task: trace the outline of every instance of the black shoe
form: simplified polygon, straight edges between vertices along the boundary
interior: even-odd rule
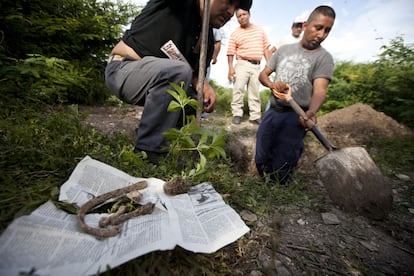
[[[260,124],[262,120],[261,119],[258,119],[254,120],[249,120],[249,122],[256,125],[260,125]]]
[[[234,116],[232,122],[234,124],[240,124],[241,122],[241,117],[239,116]]]

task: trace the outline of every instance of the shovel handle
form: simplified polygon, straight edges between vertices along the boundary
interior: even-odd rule
[[[304,111],[296,102],[291,96],[287,101],[295,112],[300,116],[304,118],[306,117],[306,113]],[[305,122],[308,128],[311,129],[315,126],[315,123],[311,120],[306,120]]]
[[[304,111],[296,102],[293,98],[292,95],[292,91],[291,86],[287,84],[287,88],[285,91],[281,92],[278,93],[280,94],[276,96],[283,100],[284,100],[289,103],[293,110],[300,116],[304,118],[306,118],[307,117],[305,112]],[[308,128],[311,129],[314,127],[315,123],[311,120],[306,120],[305,123]]]
[[[321,143],[330,153],[333,149],[337,149],[337,147],[332,144],[322,133],[316,125],[312,120],[306,120],[305,122],[307,126]],[[300,116],[304,118],[306,117],[306,113],[304,111],[296,102],[292,97],[287,97],[287,101],[295,112]]]

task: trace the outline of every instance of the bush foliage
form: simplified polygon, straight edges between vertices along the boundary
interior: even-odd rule
[[[414,127],[414,95],[411,90],[414,85],[414,49],[412,45],[405,45],[402,37],[397,37],[392,39],[389,45],[382,47],[382,52],[374,63],[357,64],[347,61],[336,64],[332,82],[328,88],[328,96],[327,101],[323,108],[323,112],[328,112],[357,102],[361,102],[369,105],[375,109],[384,113],[402,123],[412,128]]]
[[[128,24],[133,16],[138,13],[138,7],[133,5],[120,2],[88,0],[65,0],[47,1],[33,0],[29,1],[21,0],[4,0],[0,5],[0,94],[4,97],[24,97],[33,99],[38,96],[42,101],[55,102],[102,103],[110,95],[104,84],[104,71],[106,58],[110,50],[118,41],[122,31],[122,27]]]

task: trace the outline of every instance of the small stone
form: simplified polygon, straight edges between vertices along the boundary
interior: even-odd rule
[[[414,214],[414,208],[408,208],[408,210],[410,214]]]
[[[257,270],[254,270],[250,272],[250,276],[262,276],[263,275],[262,272],[261,272]]]
[[[410,179],[411,178],[407,175],[403,174],[396,174],[396,177],[400,180],[405,181],[409,181]]]
[[[297,220],[297,223],[302,226],[303,226],[307,223],[301,218]]]
[[[323,213],[321,214],[324,224],[329,225],[336,225],[340,224],[340,222],[336,215],[332,213]]]
[[[240,215],[242,219],[248,222],[253,222],[257,221],[257,216],[253,213],[247,210],[242,210],[244,211],[241,211]]]

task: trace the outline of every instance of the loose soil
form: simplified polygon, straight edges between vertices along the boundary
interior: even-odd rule
[[[414,275],[414,202],[407,202],[404,196],[414,184],[414,172],[396,172],[386,178],[393,190],[393,208],[385,220],[375,221],[356,214],[343,211],[331,201],[323,185],[319,180],[313,161],[327,153],[313,135],[308,134],[305,140],[305,149],[298,166],[298,172],[307,179],[307,189],[310,194],[317,194],[312,208],[301,208],[293,206],[283,206],[267,217],[249,221],[251,215],[241,214],[252,230],[244,236],[245,260],[237,269],[244,275]],[[376,111],[364,104],[356,104],[319,117],[318,126],[334,145],[341,147],[372,145],[374,139],[404,136],[413,141],[413,134],[410,130],[384,114]],[[251,124],[246,117],[239,126],[231,123],[231,117],[225,117],[211,112],[202,122],[203,128],[222,129],[235,134],[237,140],[226,147],[226,151],[240,167],[240,172],[252,175],[256,175],[253,159],[257,126]],[[134,140],[135,132],[142,114],[142,107],[130,106],[121,108],[115,107],[79,107],[81,112],[89,112],[85,122],[102,131],[109,134],[116,132],[124,133]],[[325,213],[336,216],[338,222],[331,224],[322,218]],[[234,243],[222,249],[235,252],[238,245]],[[370,148],[371,154],[380,149]]]

